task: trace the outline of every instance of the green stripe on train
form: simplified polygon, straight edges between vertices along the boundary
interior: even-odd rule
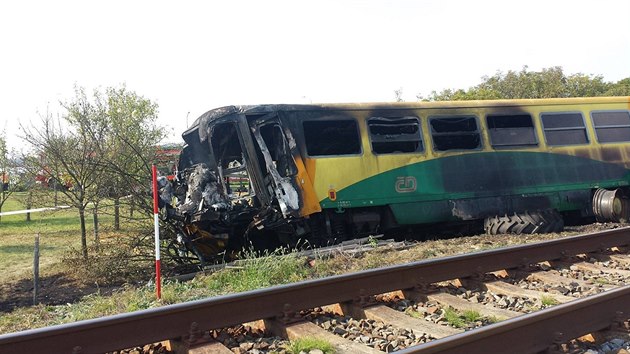
[[[445,221],[456,219],[452,216],[450,200],[465,199],[478,199],[512,195],[547,196],[552,203],[551,207],[561,210],[573,210],[584,207],[565,199],[563,192],[588,189],[599,187],[607,188],[630,185],[630,171],[619,165],[570,155],[535,152],[479,152],[435,159],[408,165],[371,177],[338,191],[336,200],[325,199],[321,202],[322,208],[334,208],[338,209],[386,205],[390,205],[398,222],[404,224]]]

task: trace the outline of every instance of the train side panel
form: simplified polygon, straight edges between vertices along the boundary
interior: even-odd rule
[[[626,102],[596,104],[515,106],[511,107],[482,107],[470,109],[453,109],[445,108],[389,111],[346,111],[342,113],[327,113],[328,119],[353,119],[357,123],[361,145],[361,153],[350,156],[309,156],[307,146],[301,146],[305,165],[323,209],[334,209],[340,212],[349,208],[389,206],[399,224],[427,223],[461,219],[468,220],[509,212],[550,208],[560,211],[578,210],[588,215],[591,190],[598,188],[613,188],[629,186],[630,142],[603,144],[598,142],[591,116],[591,111],[628,111],[629,106]],[[414,116],[420,119],[424,147],[420,152],[412,154],[375,154],[372,150],[367,119],[385,114],[389,116]],[[476,116],[482,146],[466,151],[435,151],[429,121],[430,117],[451,117],[460,116]],[[532,147],[500,149],[492,148],[486,116],[498,114],[526,114],[532,116],[537,145]],[[554,146],[547,144],[544,128],[540,117],[541,113],[557,113],[578,112],[583,115],[589,142],[580,145]]]

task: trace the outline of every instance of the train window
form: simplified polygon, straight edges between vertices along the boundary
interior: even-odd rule
[[[435,151],[461,150],[466,150],[477,149],[481,147],[481,139],[476,118],[472,116],[456,116],[452,117],[432,117],[429,119]]]
[[[304,134],[307,152],[309,156],[323,156],[340,155],[361,154],[361,142],[356,121],[346,119],[344,120],[331,120],[303,121]]]
[[[627,111],[595,111],[591,113],[593,122],[598,141],[601,143],[622,142],[630,142],[630,113]]]
[[[531,116],[528,114],[506,114],[502,115],[488,115],[486,119],[491,143],[494,148],[509,148],[535,146],[538,144]]]
[[[230,199],[235,200],[245,198],[251,198],[254,193],[251,187],[251,182],[247,170],[247,166],[240,143],[237,126],[232,123],[222,123],[214,126],[210,139],[212,146],[212,150],[219,168],[222,184]]]
[[[376,117],[371,118],[367,121],[372,148],[373,152],[377,154],[406,153],[418,152],[423,150],[423,146],[420,123],[417,117],[398,117],[394,118]]]
[[[574,113],[542,113],[541,116],[546,143],[551,146],[566,145],[588,144],[589,142],[583,117],[581,113],[578,112]]]

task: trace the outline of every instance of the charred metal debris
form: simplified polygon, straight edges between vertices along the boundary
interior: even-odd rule
[[[171,183],[164,179],[160,184],[161,204],[165,211],[165,218],[176,230],[177,238],[169,244],[168,250],[178,261],[185,262],[200,260],[202,264],[230,258],[245,247],[257,249],[273,247],[277,245],[296,245],[311,229],[308,220],[303,218],[302,209],[304,196],[298,180],[295,157],[299,155],[292,132],[284,126],[273,106],[230,106],[209,111],[198,119],[183,135],[186,144],[181,153],[175,180]]]

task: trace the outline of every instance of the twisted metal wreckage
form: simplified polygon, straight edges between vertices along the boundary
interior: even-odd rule
[[[199,118],[183,135],[186,144],[180,156],[176,178],[172,184],[163,177],[160,182],[161,206],[165,208],[166,218],[177,232],[177,240],[169,245],[170,251],[183,261],[197,259],[204,263],[231,257],[244,247],[253,246],[255,249],[294,244],[311,229],[303,217],[305,213],[322,210],[316,202],[305,207],[304,199],[305,172],[297,151],[295,141],[290,131],[284,128],[277,115],[270,107],[258,106],[235,107],[231,106],[210,111]],[[177,199],[176,205],[172,207],[170,200]],[[252,110],[257,113],[244,115]]]

